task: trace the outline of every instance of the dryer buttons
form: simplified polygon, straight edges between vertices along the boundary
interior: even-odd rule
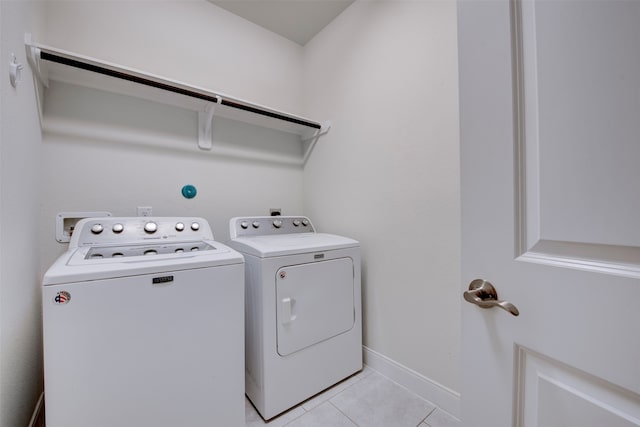
[[[117,223],[113,225],[112,228],[113,233],[117,234],[121,233],[124,229],[124,228],[123,224],[119,223]]]
[[[300,226],[301,222],[300,220],[296,219],[294,220],[293,221],[293,225],[296,227]]]
[[[104,229],[104,227],[100,224],[94,224],[91,228],[91,232],[96,235],[102,233],[102,232]]]
[[[191,225],[191,229],[194,231],[198,231],[200,227],[200,224],[197,222],[193,222]]]
[[[177,222],[175,226],[175,230],[179,232],[183,231],[185,228],[185,227],[184,223],[180,222]]]
[[[273,221],[273,226],[276,228],[281,228],[283,224],[282,220],[277,219]]]
[[[249,227],[249,223],[246,221],[242,221],[240,224],[241,228],[243,229],[247,229]]]
[[[260,226],[260,222],[256,221],[255,220],[252,224],[253,228],[258,229]]]

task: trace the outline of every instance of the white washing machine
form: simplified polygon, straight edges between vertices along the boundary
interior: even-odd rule
[[[238,217],[230,220],[230,245],[245,256],[245,345],[246,371],[245,384],[246,394],[264,419],[269,419],[331,386],[362,368],[361,284],[360,247],[358,242],[350,238],[317,232],[307,217]]]
[[[186,427],[245,426],[244,369],[244,268],[242,255],[222,244],[215,242],[207,221],[201,218],[104,217],[80,220],[75,228],[67,251],[48,270],[43,279],[43,317],[46,427]]]

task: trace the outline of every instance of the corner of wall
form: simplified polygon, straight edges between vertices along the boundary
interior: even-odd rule
[[[8,68],[1,67],[0,98],[0,221],[0,316],[0,426],[27,426],[43,388],[40,279],[38,250],[39,244],[39,182],[41,133],[34,88],[24,46],[24,36],[26,32],[39,33],[43,25],[44,2],[10,2],[0,1],[0,58],[7,60],[13,52],[18,62],[23,64],[22,79],[15,88],[9,83]]]

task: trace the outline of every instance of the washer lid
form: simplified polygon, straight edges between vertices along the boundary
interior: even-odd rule
[[[276,235],[270,235],[238,237],[226,243],[231,247],[243,253],[263,258],[312,252],[323,251],[347,248],[359,247],[359,242],[353,239],[341,236],[323,233],[303,233]]]

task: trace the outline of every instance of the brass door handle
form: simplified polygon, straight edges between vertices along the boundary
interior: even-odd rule
[[[519,316],[519,311],[514,304],[506,301],[502,301],[498,299],[497,291],[491,283],[482,279],[474,279],[469,285],[468,291],[463,292],[464,299],[469,302],[477,305],[483,308],[491,308],[496,306],[505,310],[515,316]]]

